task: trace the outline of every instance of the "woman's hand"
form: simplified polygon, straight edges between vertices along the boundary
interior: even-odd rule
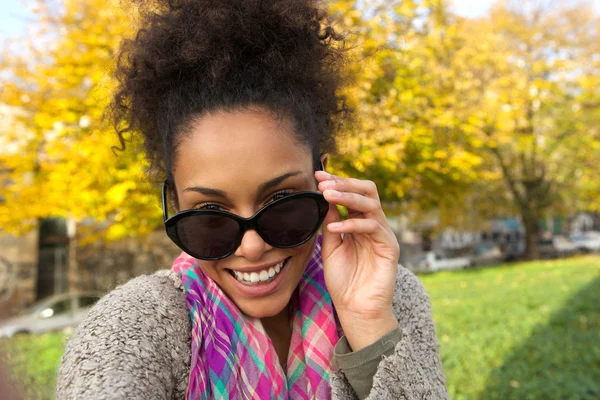
[[[323,225],[323,241],[322,252],[325,280],[345,335],[353,351],[357,351],[369,345],[397,327],[397,322],[392,311],[392,303],[395,287],[399,256],[399,245],[395,236],[388,224],[382,209],[376,186],[374,182],[348,178],[341,178],[318,170],[315,175],[319,183],[318,187],[330,204],[329,211]],[[346,206],[348,210],[348,218],[341,222],[336,205]]]

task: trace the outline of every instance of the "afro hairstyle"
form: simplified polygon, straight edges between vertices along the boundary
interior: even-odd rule
[[[321,154],[335,152],[335,139],[342,122],[349,118],[350,112],[340,93],[344,81],[342,72],[346,57],[345,38],[334,30],[331,19],[317,0],[156,0],[150,3],[139,1],[140,28],[134,38],[124,40],[119,51],[116,73],[118,84],[109,110],[123,150],[126,142],[139,135],[151,166],[150,172],[160,180],[172,181],[172,170],[178,146],[193,120],[214,111],[233,111],[253,107],[259,107],[291,122],[295,137],[311,150],[316,163]]]

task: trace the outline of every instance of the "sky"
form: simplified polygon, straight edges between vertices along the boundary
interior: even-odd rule
[[[0,0],[0,41],[7,37],[23,35],[25,31],[25,27],[28,19],[28,8],[24,5],[26,0]],[[469,17],[484,15],[494,0],[453,0],[454,4],[454,9],[458,14]],[[588,0],[593,3],[598,13],[600,13],[600,0]]]
[[[23,34],[29,13],[27,8],[22,0],[0,0],[0,40],[9,37]]]
[[[466,17],[471,17],[484,15],[489,8],[494,2],[494,0],[453,0],[454,6],[454,10],[459,14]],[[593,4],[597,12],[600,14],[600,0],[587,0]]]

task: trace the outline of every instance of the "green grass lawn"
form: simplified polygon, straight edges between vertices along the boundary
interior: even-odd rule
[[[0,341],[0,358],[9,371],[26,400],[45,400],[54,398],[54,388],[56,380],[56,370],[63,351],[66,338],[61,332],[34,336],[22,335],[6,340]]]
[[[589,256],[561,260],[516,264],[491,268],[440,273],[421,277],[431,297],[448,389],[453,399],[600,399],[600,257]]]
[[[421,276],[431,297],[448,389],[453,399],[600,399],[600,256],[588,256],[562,260],[537,262],[442,273]],[[23,387],[27,388],[26,399],[51,399],[55,381],[55,371],[66,339],[60,333],[33,337],[24,336],[1,342],[4,361]]]

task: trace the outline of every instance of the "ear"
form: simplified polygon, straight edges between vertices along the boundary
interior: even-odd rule
[[[325,171],[327,167],[328,159],[329,155],[327,154],[323,154],[320,159],[321,161],[322,167],[323,165],[323,170]]]
[[[177,193],[175,188],[173,186],[175,185],[169,185],[166,179],[163,184],[162,194],[162,198],[163,208],[168,206],[166,204],[170,205],[170,208],[175,211],[175,213],[179,212]],[[163,210],[166,211],[168,210]]]
[[[176,191],[174,190],[176,189],[171,189],[170,192],[170,202],[171,206],[176,213],[180,211],[179,208],[178,200]]]

